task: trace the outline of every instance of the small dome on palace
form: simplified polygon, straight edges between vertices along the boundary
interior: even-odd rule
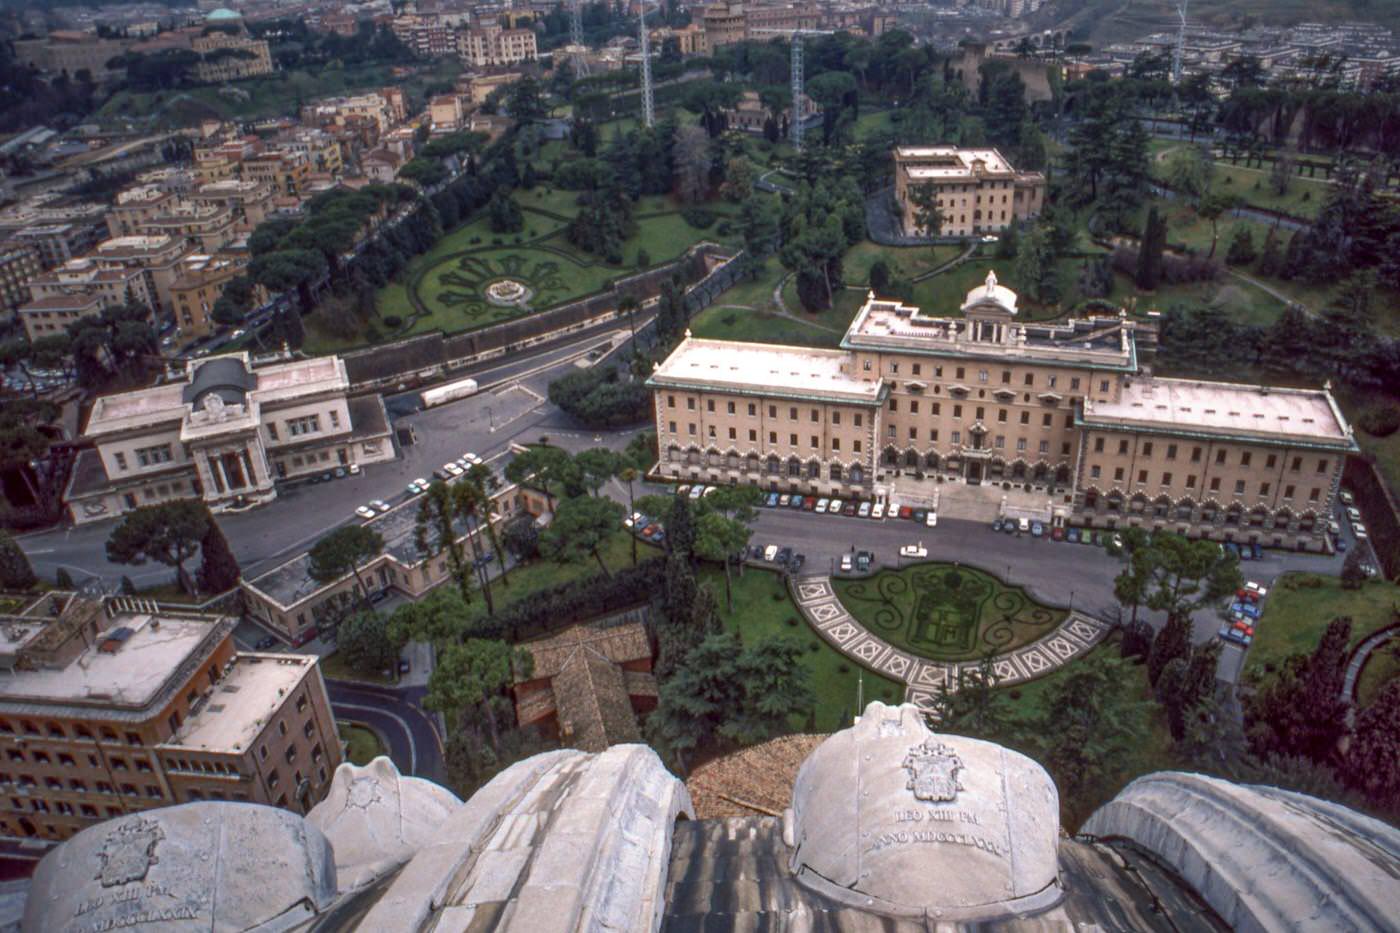
[[[225,22],[239,20],[243,18],[241,13],[225,8],[219,8],[210,12],[206,18],[206,22]]]

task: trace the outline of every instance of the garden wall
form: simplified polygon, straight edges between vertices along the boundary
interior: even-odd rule
[[[1400,579],[1400,507],[1373,463],[1363,457],[1349,455],[1344,466],[1343,483],[1354,493],[1357,508],[1361,511],[1370,536],[1371,545],[1380,564],[1380,568],[1385,577],[1392,580]]]
[[[716,274],[728,269],[725,288],[738,273],[732,249],[705,241],[690,248],[683,257],[648,270],[614,280],[606,291],[547,310],[465,333],[446,335],[438,332],[344,354],[352,392],[408,389],[447,376],[460,369],[547,342],[621,317],[617,308],[626,296],[645,303],[659,295],[663,283],[677,276],[684,282],[696,283],[687,293],[703,285],[706,305],[718,294],[713,283]],[[710,265],[720,263],[712,272]]]

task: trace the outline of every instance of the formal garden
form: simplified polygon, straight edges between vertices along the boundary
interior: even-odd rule
[[[1068,616],[1066,611],[1045,606],[1032,598],[1023,588],[1011,586],[985,572],[970,567],[943,563],[926,563],[894,570],[883,570],[868,578],[834,580],[834,591],[849,613],[870,631],[901,650],[935,661],[976,661],[988,655],[1007,653],[1052,632]]]

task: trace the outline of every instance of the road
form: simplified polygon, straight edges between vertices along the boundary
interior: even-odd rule
[[[388,753],[401,773],[427,778],[439,783],[446,782],[446,768],[441,740],[428,713],[420,707],[425,691],[421,688],[396,689],[339,681],[327,681],[327,690],[336,718],[363,723],[379,734],[388,745]]]
[[[417,410],[416,392],[386,399],[394,426],[411,428],[415,441],[403,447],[394,461],[366,466],[360,474],[325,484],[295,483],[280,485],[276,502],[242,513],[220,515],[219,523],[246,576],[254,576],[298,554],[336,526],[355,521],[354,508],[374,498],[396,503],[408,498],[405,487],[415,477],[429,477],[435,468],[470,451],[496,462],[505,457],[511,444],[535,441],[545,435],[558,444],[575,450],[598,443],[621,447],[632,432],[613,432],[605,436],[580,430],[546,398],[548,382],[575,368],[575,361],[608,340],[619,351],[628,333],[613,326],[580,334],[561,345],[505,362],[482,365],[469,372],[484,386],[475,396],[425,411]],[[77,526],[66,526],[18,538],[38,575],[50,581],[62,566],[79,585],[100,584],[111,590],[127,575],[139,588],[168,582],[174,574],[164,565],[125,566],[107,562],[104,545],[115,523],[106,521]]]

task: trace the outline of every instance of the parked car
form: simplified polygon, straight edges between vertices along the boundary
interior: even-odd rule
[[[347,471],[350,475],[354,476],[362,474],[360,465],[356,463],[352,463],[347,467]]]
[[[843,554],[840,563],[840,571],[843,573],[850,573],[853,569],[854,564],[852,555],[848,553],[847,554]]]
[[[846,501],[841,510],[841,514],[847,517],[854,517],[857,513],[857,503],[853,500]]]
[[[689,498],[692,500],[698,500],[705,492],[705,485],[694,485],[689,492]]]
[[[624,527],[630,529],[637,525],[644,517],[642,513],[638,512],[633,512],[623,520]]]
[[[1239,547],[1233,542],[1225,542],[1224,547],[1227,554],[1237,558],[1239,557]]]
[[[1040,521],[1032,521],[1030,529],[1031,536],[1038,538],[1043,536],[1044,532],[1044,527]]]
[[[365,504],[355,509],[355,513],[360,517],[364,519],[373,519],[377,514],[374,509]]]
[[[451,476],[455,477],[463,475],[464,471],[456,462],[450,462],[442,465],[442,471]]]
[[[1017,518],[1017,533],[1022,534],[1029,532],[1030,528],[1030,524],[1028,519],[1024,517]]]
[[[935,510],[929,510],[926,515],[925,522],[926,526],[931,528],[936,527],[938,518],[937,514]]]
[[[884,518],[886,509],[884,503],[876,502],[871,509],[871,518],[878,520],[882,520]]]
[[[872,504],[869,502],[861,502],[857,511],[858,517],[866,518],[870,516],[872,509]]]
[[[368,504],[379,513],[383,513],[388,511],[392,508],[389,503],[383,500],[375,499]]]
[[[1334,537],[1341,534],[1341,524],[1335,520],[1328,520],[1328,530]]]
[[[1122,550],[1123,546],[1123,540],[1121,534],[1115,532],[1111,535],[1110,542],[1116,550]]]
[[[829,514],[839,514],[842,507],[842,500],[833,498],[830,502],[827,509]]]
[[[1349,491],[1344,489],[1339,492],[1339,498],[1342,503],[1347,506],[1351,506],[1354,505],[1354,495]]]
[[[463,454],[461,459],[465,460],[470,465],[479,465],[484,462],[482,458],[473,452],[467,452]]]
[[[688,495],[691,488],[689,484],[683,484],[677,486],[676,493],[677,496],[684,496]]]
[[[913,508],[910,506],[900,506],[898,510],[898,518],[906,520],[911,518],[913,514]]]
[[[1258,583],[1253,581],[1249,581],[1245,583],[1244,589],[1257,595],[1260,600],[1267,595],[1269,589]]]
[[[1017,524],[1015,520],[1008,518],[1003,522],[1002,530],[1005,534],[1015,534],[1017,529]]]
[[[868,573],[873,559],[873,554],[865,551],[859,551],[856,556],[856,569],[860,574]]]
[[[779,549],[777,545],[768,545],[764,550],[763,555],[763,559],[768,562],[773,562],[777,554]]]
[[[664,527],[658,523],[658,524],[651,526],[652,530],[648,532],[644,532],[644,537],[652,543],[659,544],[665,540],[665,534]]]
[[[1078,543],[1080,536],[1080,530],[1077,528],[1071,527],[1066,530],[1065,539],[1068,543]]]
[[[1251,644],[1253,636],[1252,629],[1246,630],[1237,629],[1234,625],[1224,625],[1219,631],[1218,635],[1221,639],[1247,647]]]
[[[414,480],[407,485],[406,490],[409,495],[418,495],[425,491],[427,482],[419,480]]]
[[[919,508],[917,508],[912,511],[912,520],[918,524],[924,524],[927,516],[927,510]]]
[[[926,558],[928,554],[927,548],[921,543],[901,547],[900,552],[900,556],[905,558],[918,559]]]
[[[1244,616],[1251,619],[1256,619],[1260,617],[1261,613],[1260,607],[1256,603],[1241,601],[1236,601],[1231,603],[1229,610],[1233,618],[1237,614]]]
[[[780,494],[778,501],[778,505],[781,507],[788,507],[791,499],[790,494]]]
[[[1369,536],[1368,530],[1364,524],[1358,522],[1353,525],[1353,535],[1358,540],[1367,540]]]
[[[826,498],[820,498],[815,505],[815,511],[818,513],[826,513],[830,500]]]
[[[1066,531],[1063,526],[1053,526],[1050,532],[1050,536],[1053,541],[1063,541],[1065,537]]]
[[[1338,538],[1335,543],[1335,548],[1338,553],[1343,553],[1349,548],[1345,538]]]
[[[781,497],[775,492],[773,492],[768,494],[765,500],[765,505],[770,508],[777,506]]]
[[[1002,517],[997,517],[992,521],[991,528],[994,532],[998,532],[1002,531],[1003,521]]]
[[[265,636],[255,643],[255,650],[264,651],[272,649],[276,647],[278,640],[272,636]]]
[[[819,501],[817,497],[813,496],[809,496],[802,499],[802,508],[807,511],[815,511]]]
[[[1345,512],[1350,521],[1354,523],[1358,523],[1362,521],[1362,516],[1358,509],[1353,506],[1348,506],[1345,510]]]
[[[785,566],[789,564],[794,553],[790,547],[785,546],[780,548],[776,556],[776,562],[780,565]]]
[[[1249,544],[1245,543],[1239,544],[1239,556],[1241,561],[1248,561],[1253,559],[1252,551]]]

